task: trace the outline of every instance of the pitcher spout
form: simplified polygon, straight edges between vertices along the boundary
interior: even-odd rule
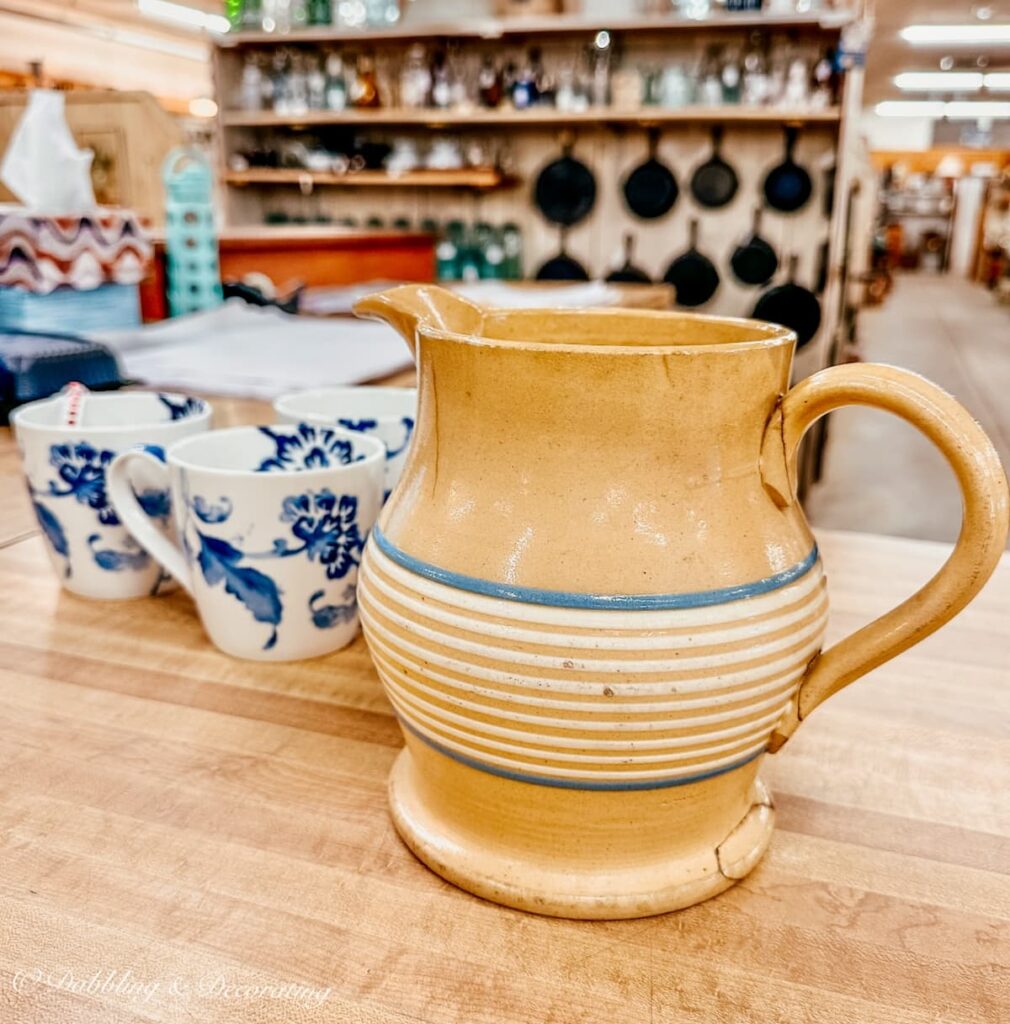
[[[479,333],[484,313],[479,306],[444,288],[425,284],[408,284],[365,296],[355,303],[352,311],[359,317],[381,321],[390,324],[405,340],[413,353],[416,346],[416,335],[419,328],[444,331],[466,335]]]

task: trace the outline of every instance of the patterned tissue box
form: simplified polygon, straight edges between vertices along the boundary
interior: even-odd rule
[[[16,287],[35,294],[46,295],[59,288],[89,291],[105,284],[136,285],[147,275],[152,259],[152,246],[136,215],[131,210],[108,207],[83,215],[50,216],[11,205],[0,205],[0,287]]]

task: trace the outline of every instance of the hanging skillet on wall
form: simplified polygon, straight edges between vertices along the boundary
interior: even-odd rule
[[[797,335],[797,348],[801,348],[813,338],[819,328],[821,320],[821,305],[812,291],[797,284],[795,280],[799,257],[794,254],[788,260],[788,281],[784,284],[773,287],[761,295],[754,307],[752,314],[753,318],[779,324],[795,331]]]
[[[762,211],[760,207],[755,207],[751,236],[736,248],[731,258],[731,267],[735,276],[741,283],[749,285],[763,285],[772,279],[778,267],[778,258],[774,248],[760,235],[760,226]]]
[[[688,250],[673,260],[664,274],[664,281],[674,286],[676,302],[679,306],[690,307],[699,306],[712,297],[718,288],[720,281],[718,273],[712,262],[697,249],[698,237],[698,219],[691,219]]]
[[[633,169],[624,181],[623,192],[628,209],[640,218],[653,219],[664,215],[673,207],[679,195],[679,187],[672,170],[657,157],[659,130],[652,127],[648,132],[649,149],[647,159]]]
[[[651,283],[651,277],[633,263],[634,236],[629,232],[624,235],[624,264],[619,268],[612,271],[606,278],[607,282],[624,283],[640,283],[644,284]]]
[[[696,168],[691,179],[691,192],[698,203],[707,208],[717,208],[727,205],[736,195],[739,185],[738,177],[733,167],[721,157],[721,147],[724,128],[720,125],[714,125],[711,132],[713,148],[712,153],[708,160]]]
[[[548,259],[539,269],[536,274],[536,280],[584,281],[589,280],[589,275],[581,263],[569,255],[566,250],[566,230],[563,226],[560,233],[560,242],[558,254]]]
[[[536,205],[548,220],[560,225],[571,226],[582,220],[593,208],[596,196],[596,182],[593,174],[587,166],[571,155],[574,143],[572,133],[564,133],[562,140],[562,155],[543,168],[537,178],[534,189],[534,197]]]
[[[799,131],[795,127],[789,126],[785,128],[785,150],[782,162],[769,171],[764,181],[763,190],[768,205],[781,212],[790,213],[798,211],[809,201],[812,193],[812,183],[809,173],[794,160],[794,153]]]

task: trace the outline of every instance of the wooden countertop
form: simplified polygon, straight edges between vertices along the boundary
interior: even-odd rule
[[[9,533],[0,554],[0,894],[0,1019],[11,1022],[260,1024],[629,1022],[900,1024],[1000,1022],[1010,1011],[1010,562],[1003,564],[976,603],[938,634],[829,701],[763,769],[777,801],[778,827],[767,857],[742,884],[706,904],[656,919],[602,923],[543,919],[488,904],[445,883],[419,864],[398,840],[385,810],[385,779],[402,739],[361,641],[327,658],[287,665],[235,661],[210,647],[185,595],[114,604],[84,600],[59,590],[39,538]],[[834,639],[906,596],[941,563],[945,546],[853,534],[820,533],[832,601],[831,635]],[[13,487],[10,443],[0,454],[3,495]],[[218,420],[259,415],[250,404]]]

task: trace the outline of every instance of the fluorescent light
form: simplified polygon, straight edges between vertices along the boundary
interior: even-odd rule
[[[177,25],[218,34],[222,34],[228,31],[229,25],[228,19],[221,15],[211,14],[184,4],[172,2],[168,0],[137,0],[137,5],[140,12],[150,18]]]
[[[904,72],[895,76],[894,83],[901,91],[977,91],[982,87],[984,78],[982,72],[944,72]]]
[[[1010,102],[984,101],[952,101],[945,104],[944,116],[953,119],[967,119],[982,118],[1005,119],[1010,118]]]
[[[960,25],[913,25],[900,30],[901,38],[914,45],[965,45],[1003,43],[1010,43],[1010,24],[962,24]]]
[[[900,100],[879,102],[874,108],[877,115],[884,117],[916,117],[934,119],[948,118],[957,120],[982,118],[995,119],[1010,119],[1010,102],[984,101],[905,101]]]
[[[945,103],[941,101],[884,101],[875,105],[875,113],[883,117],[919,117],[939,119],[944,116]]]
[[[984,75],[984,84],[987,89],[995,91],[1003,91],[1010,90],[1010,73],[991,72]]]

